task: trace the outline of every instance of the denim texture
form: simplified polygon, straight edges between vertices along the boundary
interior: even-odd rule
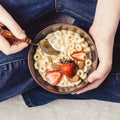
[[[0,52],[0,101],[2,101],[12,97],[19,94],[22,94],[25,102],[27,106],[31,107],[45,104],[57,99],[74,99],[78,100],[83,99],[94,99],[107,101],[114,102],[120,102],[120,58],[119,54],[120,46],[119,48],[120,43],[117,38],[120,38],[119,32],[120,34],[120,30],[118,29],[116,36],[114,48],[113,64],[113,68],[110,74],[104,82],[97,89],[78,95],[73,95],[69,94],[65,95],[60,95],[48,92],[39,86],[38,85],[33,79],[29,71],[27,60],[27,56],[29,48],[29,47],[18,53],[11,55],[7,56]],[[82,28],[83,28],[87,33],[93,21],[96,5],[96,1],[98,0],[79,0],[81,1],[75,0],[19,0],[21,1],[13,0],[0,0],[0,4],[2,4],[5,8],[14,18],[26,32],[26,33],[30,38],[34,40],[35,35],[42,29],[48,25],[51,24],[55,14],[63,13],[75,18],[74,26],[75,25],[76,25]],[[46,15],[50,15],[49,21],[51,22],[46,23]]]

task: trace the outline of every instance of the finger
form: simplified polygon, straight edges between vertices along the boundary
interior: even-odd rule
[[[106,63],[102,63],[100,62],[97,69],[90,74],[88,78],[88,82],[92,82],[99,79],[104,78],[106,76],[107,78],[107,76],[111,70],[111,66],[107,65]]]
[[[28,44],[24,42],[23,42],[16,44],[10,45],[9,43],[4,37],[0,36],[0,40],[1,44],[0,45],[0,49],[4,54],[9,55],[20,51],[26,47],[28,46]]]
[[[74,94],[80,94],[94,89],[98,87],[102,82],[103,81],[98,80],[96,81],[93,82],[95,83],[91,83],[89,84],[85,87],[77,92],[73,93]]]
[[[0,28],[4,26],[5,25],[0,22]]]
[[[0,22],[6,26],[16,37],[20,39],[24,39],[26,37],[25,33],[21,28],[15,21],[9,13],[0,5],[0,12],[1,10],[0,18]]]
[[[82,89],[72,94],[80,94],[94,89],[98,87],[99,87],[100,84],[105,80],[109,73],[109,71],[107,71],[106,75],[99,79],[95,79],[97,80],[89,84]]]

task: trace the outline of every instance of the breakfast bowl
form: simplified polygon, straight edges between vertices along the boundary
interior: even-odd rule
[[[54,49],[54,50],[59,51],[59,53],[55,55],[56,54],[47,53],[39,46],[30,46],[30,48],[28,54],[28,63],[30,71],[35,81],[43,88],[50,92],[56,93],[59,94],[66,94],[78,91],[84,87],[88,84],[89,84],[87,80],[88,76],[96,69],[97,63],[97,52],[96,47],[93,41],[89,35],[83,30],[80,28],[73,25],[71,25],[63,23],[57,23],[59,24],[54,24],[47,27],[42,30],[38,33],[34,39],[34,43],[36,44],[40,42],[41,40],[46,39],[49,43]]]

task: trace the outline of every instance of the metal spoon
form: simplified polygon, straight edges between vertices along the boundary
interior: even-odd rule
[[[47,39],[43,39],[39,41],[41,42],[37,43],[33,43],[31,39],[27,37],[24,39],[19,39],[14,36],[9,30],[7,30],[0,28],[0,35],[1,35],[7,39],[10,39],[15,41],[26,42],[29,44],[33,45],[34,46],[39,46],[42,50],[48,54],[53,55],[57,55],[61,52],[56,50],[55,50],[50,44]]]

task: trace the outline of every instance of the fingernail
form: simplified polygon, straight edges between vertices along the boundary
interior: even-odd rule
[[[20,31],[19,36],[22,40],[23,39],[26,37],[25,33],[21,32]]]
[[[94,81],[92,79],[88,79],[88,82],[92,83]]]
[[[25,32],[23,31],[25,30],[19,30],[21,31],[17,31],[17,34],[19,35],[17,35],[19,39],[24,39],[26,36]]]

